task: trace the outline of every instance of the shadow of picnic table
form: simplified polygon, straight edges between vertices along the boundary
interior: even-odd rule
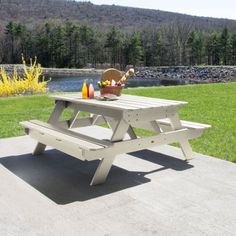
[[[149,150],[144,150],[128,154],[147,161],[149,161],[161,166],[154,170],[147,172],[130,171],[113,165],[107,180],[104,184],[96,186],[90,186],[89,184],[99,162],[98,160],[90,162],[86,161],[85,162],[58,151],[56,150],[48,150],[38,157],[32,156],[32,154],[27,154],[16,156],[11,156],[0,158],[0,163],[17,176],[46,196],[56,203],[59,204],[66,204],[78,201],[84,201],[132,187],[152,181],[148,178],[145,175],[171,168],[177,171],[181,171],[194,167],[186,161],[162,154]]]

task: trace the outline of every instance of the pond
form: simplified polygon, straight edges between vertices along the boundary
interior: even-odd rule
[[[48,87],[50,92],[56,92],[60,91],[67,92],[74,92],[81,91],[81,90],[84,80],[89,80],[93,85],[95,90],[98,90],[97,82],[100,81],[100,76],[81,76],[79,77],[62,77],[54,78],[48,83],[47,87]],[[179,85],[184,83],[177,80],[173,79],[166,79],[158,80],[154,78],[152,79],[145,79],[138,77],[133,77],[128,80],[125,87],[127,88],[144,87],[154,86],[158,86],[165,85],[163,86],[174,85]]]

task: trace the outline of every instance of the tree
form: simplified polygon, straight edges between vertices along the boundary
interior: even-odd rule
[[[153,65],[156,66],[160,66],[161,64],[162,48],[162,42],[161,37],[159,33],[155,33],[153,40],[153,51],[152,49],[153,55],[152,59],[153,61]]]
[[[196,65],[202,64],[203,50],[203,38],[202,33],[195,30],[190,33],[187,43],[187,47],[189,50],[188,55],[189,53],[189,64],[192,65]]]
[[[186,47],[188,39],[190,33],[192,28],[192,24],[187,21],[185,22],[178,19],[177,19],[176,23],[173,26],[173,36],[175,33],[176,45],[177,43],[178,57],[178,65],[182,65],[186,64]]]
[[[119,29],[113,26],[109,32],[107,33],[107,37],[105,47],[108,48],[108,52],[110,59],[110,60],[114,67],[116,63],[120,63],[121,61],[121,55],[123,43],[122,38],[122,34]]]
[[[220,49],[221,59],[223,64],[226,65],[229,63],[230,54],[231,46],[230,41],[230,37],[228,32],[228,28],[226,27],[225,27],[222,32],[221,34],[220,41],[221,51]]]
[[[163,54],[161,60],[161,65],[165,66],[174,65],[179,65],[179,53],[178,46],[176,43],[177,39],[176,38],[175,29],[174,25],[170,25],[167,27],[163,27],[161,30],[161,34],[163,38],[163,42],[162,47]]]
[[[14,64],[14,48],[15,32],[15,23],[12,21],[10,21],[6,26],[6,31],[5,29],[6,35],[8,35],[10,39],[11,56],[9,57],[12,59],[10,59]]]
[[[218,31],[210,33],[197,28],[193,30],[190,23],[185,22],[183,23],[179,21],[157,29],[153,28],[147,28],[140,32],[125,32],[116,27],[111,28],[103,31],[84,24],[79,24],[68,20],[64,22],[52,20],[45,23],[31,26],[30,28],[18,22],[10,21],[3,30],[0,26],[0,63],[19,63],[23,52],[25,58],[37,56],[40,63],[45,67],[82,67],[88,64],[95,66],[99,63],[106,63],[123,68],[128,64],[150,66],[168,66],[191,65],[198,65],[203,63],[212,65],[229,64],[236,64],[236,33],[231,31],[226,27],[220,32]]]
[[[76,25],[71,22],[67,20],[64,26],[65,35],[64,36],[65,51],[64,55],[64,59],[65,65],[67,65],[69,67],[73,67],[73,64],[72,59],[75,52],[73,49],[73,44],[77,44],[77,40],[76,42],[73,42],[74,38],[74,34],[76,29]],[[77,51],[76,52],[77,54]]]
[[[147,66],[157,66],[161,65],[162,53],[162,43],[161,36],[158,32],[147,30],[142,32],[142,40],[143,54],[144,64]]]
[[[54,30],[55,44],[55,62],[55,66],[58,67],[64,67],[65,65],[64,59],[65,49],[64,38],[65,32],[63,26],[59,25],[57,25]]]
[[[133,64],[131,65],[137,66],[139,63],[142,57],[143,53],[141,41],[141,38],[140,33],[134,33],[130,36],[129,41],[126,49],[127,59],[126,64]]]
[[[218,33],[215,32],[210,35],[208,35],[206,43],[205,48],[207,54],[207,58],[208,58],[207,64],[212,65],[219,65],[220,61],[220,37]]]
[[[236,65],[236,33],[232,34],[231,40],[232,50],[232,59],[231,64]]]
[[[191,65],[195,65],[196,61],[195,63],[196,55],[195,57],[196,53],[195,45],[196,39],[196,32],[194,31],[192,31],[189,36],[187,43],[187,47],[189,52],[188,51],[189,60],[189,64]]]
[[[23,36],[26,32],[26,28],[22,25],[19,23],[12,21],[11,21],[6,25],[5,32],[7,36],[7,41],[10,48],[10,59],[12,62],[13,63],[19,62],[20,60],[20,56],[22,52],[23,47],[22,40]]]
[[[96,40],[95,40],[94,36],[94,32],[92,28],[86,25],[84,25],[80,27],[80,40],[83,47],[83,65],[85,65],[90,62],[94,60],[92,59],[94,55],[92,53],[94,46]]]
[[[1,27],[0,25],[0,65],[4,60],[4,33],[2,28]]]

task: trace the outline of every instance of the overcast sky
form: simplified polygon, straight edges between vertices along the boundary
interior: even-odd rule
[[[156,9],[174,12],[184,13],[192,15],[214,17],[221,18],[236,19],[236,0],[179,0],[124,0],[91,0],[89,1],[95,4],[109,4],[109,5],[113,4],[117,5],[137,7],[144,8]]]

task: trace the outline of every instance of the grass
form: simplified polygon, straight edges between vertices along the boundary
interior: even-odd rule
[[[190,141],[194,151],[208,155],[217,157],[231,161],[236,163],[236,83],[225,83],[223,84],[189,85],[189,86],[162,87],[144,88],[124,90],[124,93],[152,97],[187,101],[190,104],[181,108],[179,112],[181,119],[203,123],[211,124],[212,128],[204,132],[205,135]],[[46,121],[54,106],[53,100],[49,99],[47,95],[39,95],[35,96],[31,96],[8,98],[0,99],[0,128],[0,138],[23,135],[23,132],[18,123],[23,120],[36,119]],[[141,133],[145,135],[147,133]]]

